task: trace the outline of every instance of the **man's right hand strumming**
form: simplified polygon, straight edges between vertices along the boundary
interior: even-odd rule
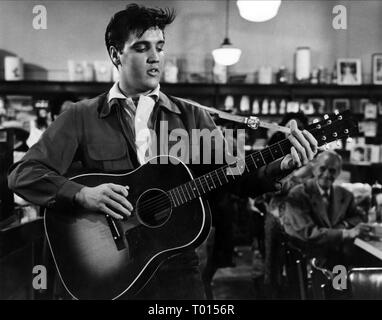
[[[96,187],[85,187],[80,190],[75,196],[75,202],[80,205],[86,209],[93,210],[98,210],[103,212],[111,216],[116,219],[123,219],[123,216],[119,213],[122,213],[127,216],[130,216],[133,209],[132,205],[126,198],[128,195],[129,186],[123,186],[111,183],[106,183],[108,184],[103,184]],[[117,211],[118,213],[114,212]]]

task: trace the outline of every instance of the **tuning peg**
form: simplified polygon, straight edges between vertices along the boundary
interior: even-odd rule
[[[316,118],[313,120],[313,124],[320,122],[318,121],[320,120]]]
[[[335,139],[338,135],[335,131],[332,135]]]
[[[344,131],[345,134],[348,134],[349,132],[348,128],[347,130],[346,128]]]
[[[338,115],[339,114],[339,110],[337,109],[335,109],[334,112],[335,115]]]
[[[329,115],[327,114],[326,113],[323,117],[325,120],[329,119]]]

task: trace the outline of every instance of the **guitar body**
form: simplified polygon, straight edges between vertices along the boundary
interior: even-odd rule
[[[60,209],[45,209],[45,229],[50,248],[60,277],[67,291],[76,299],[115,299],[122,296],[126,298],[133,297],[150,279],[163,261],[169,257],[200,245],[208,235],[211,221],[210,213],[200,196],[180,206],[169,205],[168,209],[160,209],[170,203],[166,199],[165,192],[192,179],[192,175],[186,165],[171,157],[161,156],[156,158],[159,164],[148,163],[129,173],[123,174],[85,174],[70,179],[84,185],[91,187],[106,183],[130,186],[128,199],[136,209],[130,218],[122,220],[111,219],[102,213],[78,208],[71,212]],[[158,209],[154,215],[148,215],[151,211]],[[146,199],[153,199],[150,204]]]

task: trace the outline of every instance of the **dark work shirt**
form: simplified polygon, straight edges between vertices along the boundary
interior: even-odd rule
[[[138,166],[132,134],[132,128],[128,127],[121,114],[121,106],[113,100],[108,104],[106,93],[97,97],[75,103],[57,118],[44,133],[38,142],[34,144],[22,159],[11,167],[8,179],[9,187],[17,194],[28,201],[38,205],[50,207],[61,202],[67,204],[73,202],[75,194],[81,190],[84,186],[67,178],[71,175],[75,166],[82,172],[121,172],[131,170]],[[202,129],[215,130],[216,126],[209,114],[187,103],[168,96],[160,92],[159,98],[154,108],[153,115],[153,128],[157,129],[160,123],[164,121],[168,124],[168,131],[181,128],[191,136],[191,130],[196,129]],[[243,196],[253,196],[277,189],[275,178],[280,176],[280,159],[241,179],[238,183],[236,190]],[[207,172],[215,165],[195,165],[190,165],[196,176]],[[168,151],[177,142],[168,140]],[[190,150],[195,146],[190,138]],[[202,146],[198,146],[202,152]]]

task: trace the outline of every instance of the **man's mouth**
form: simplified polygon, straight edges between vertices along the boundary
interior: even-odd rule
[[[147,70],[147,74],[150,76],[154,77],[158,76],[160,72],[158,68],[151,68]]]

